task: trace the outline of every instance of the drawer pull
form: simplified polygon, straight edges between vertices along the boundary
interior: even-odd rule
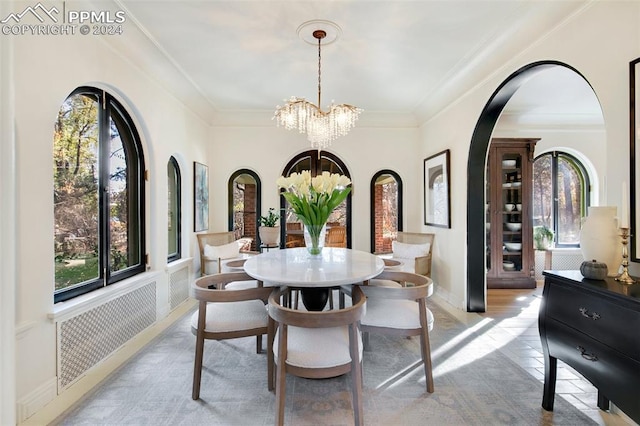
[[[597,313],[595,312],[591,314],[588,312],[587,308],[579,308],[579,310],[582,316],[593,320],[597,320],[601,318],[601,316]]]
[[[598,361],[598,356],[592,353],[587,353],[584,347],[580,346],[578,346],[575,348],[579,351],[580,351],[582,357],[587,360],[594,362]]]

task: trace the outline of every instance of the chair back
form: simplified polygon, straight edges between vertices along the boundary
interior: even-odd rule
[[[281,287],[269,295],[268,308],[270,317],[279,324],[289,325],[304,328],[326,328],[354,324],[360,320],[365,311],[365,304],[366,300],[361,289],[357,288],[351,294],[353,302],[352,306],[337,310],[319,311],[310,311],[293,309],[285,306],[282,301],[289,301],[290,288],[286,287]]]
[[[244,237],[237,240],[233,231],[227,232],[203,233],[196,234],[200,253],[200,264],[201,276],[206,275],[206,269],[207,259],[205,255],[205,250],[206,246],[222,246],[233,242],[237,242],[239,247],[239,252],[243,252],[247,253],[250,252],[253,239],[249,237]],[[220,262],[218,259],[217,272],[221,272],[222,270]]]
[[[251,300],[261,300],[266,304],[273,287],[263,287],[262,281],[257,281],[257,286],[254,288],[245,288],[237,290],[225,290],[227,284],[240,281],[256,281],[255,279],[244,272],[225,273],[209,275],[196,279],[193,284],[193,297],[202,303],[213,302],[229,302]]]
[[[376,280],[389,280],[399,283],[401,287],[381,286],[369,286],[367,285],[359,286],[367,298],[394,299],[401,299],[417,301],[426,298],[429,293],[429,288],[433,282],[430,278],[417,274],[392,270],[385,270],[373,278]]]
[[[427,254],[423,256],[415,257],[413,264],[410,269],[410,271],[427,277],[431,277],[432,265],[432,257],[435,234],[431,233],[420,233],[398,232],[397,234],[396,241],[406,244],[428,244],[429,246]],[[393,257],[396,257],[395,252]]]
[[[325,247],[346,247],[346,227],[342,226],[333,226],[328,228],[325,241]]]

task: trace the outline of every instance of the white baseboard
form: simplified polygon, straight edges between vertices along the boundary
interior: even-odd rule
[[[57,378],[54,377],[21,399],[16,404],[16,410],[17,422],[21,423],[30,417],[46,405],[55,399],[57,395]]]

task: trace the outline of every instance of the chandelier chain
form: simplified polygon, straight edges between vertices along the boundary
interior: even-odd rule
[[[322,109],[321,100],[321,42],[322,38],[318,36],[318,105],[317,103],[318,108]]]

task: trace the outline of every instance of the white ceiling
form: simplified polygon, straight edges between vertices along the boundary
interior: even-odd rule
[[[275,106],[293,95],[317,101],[317,48],[301,40],[295,30],[306,21],[317,19],[333,21],[343,30],[338,40],[322,48],[322,108],[332,101],[357,105],[367,112],[405,114],[420,122],[463,93],[498,66],[513,57],[568,16],[586,5],[588,0],[468,0],[386,1],[343,0],[331,1],[222,1],[118,0],[118,4],[126,10],[129,20],[136,23],[159,49],[169,58],[217,112],[258,111],[273,111]],[[573,73],[550,70],[539,75],[519,91],[509,104],[510,112],[543,114],[548,112],[592,114],[595,109],[593,93],[587,84]]]

